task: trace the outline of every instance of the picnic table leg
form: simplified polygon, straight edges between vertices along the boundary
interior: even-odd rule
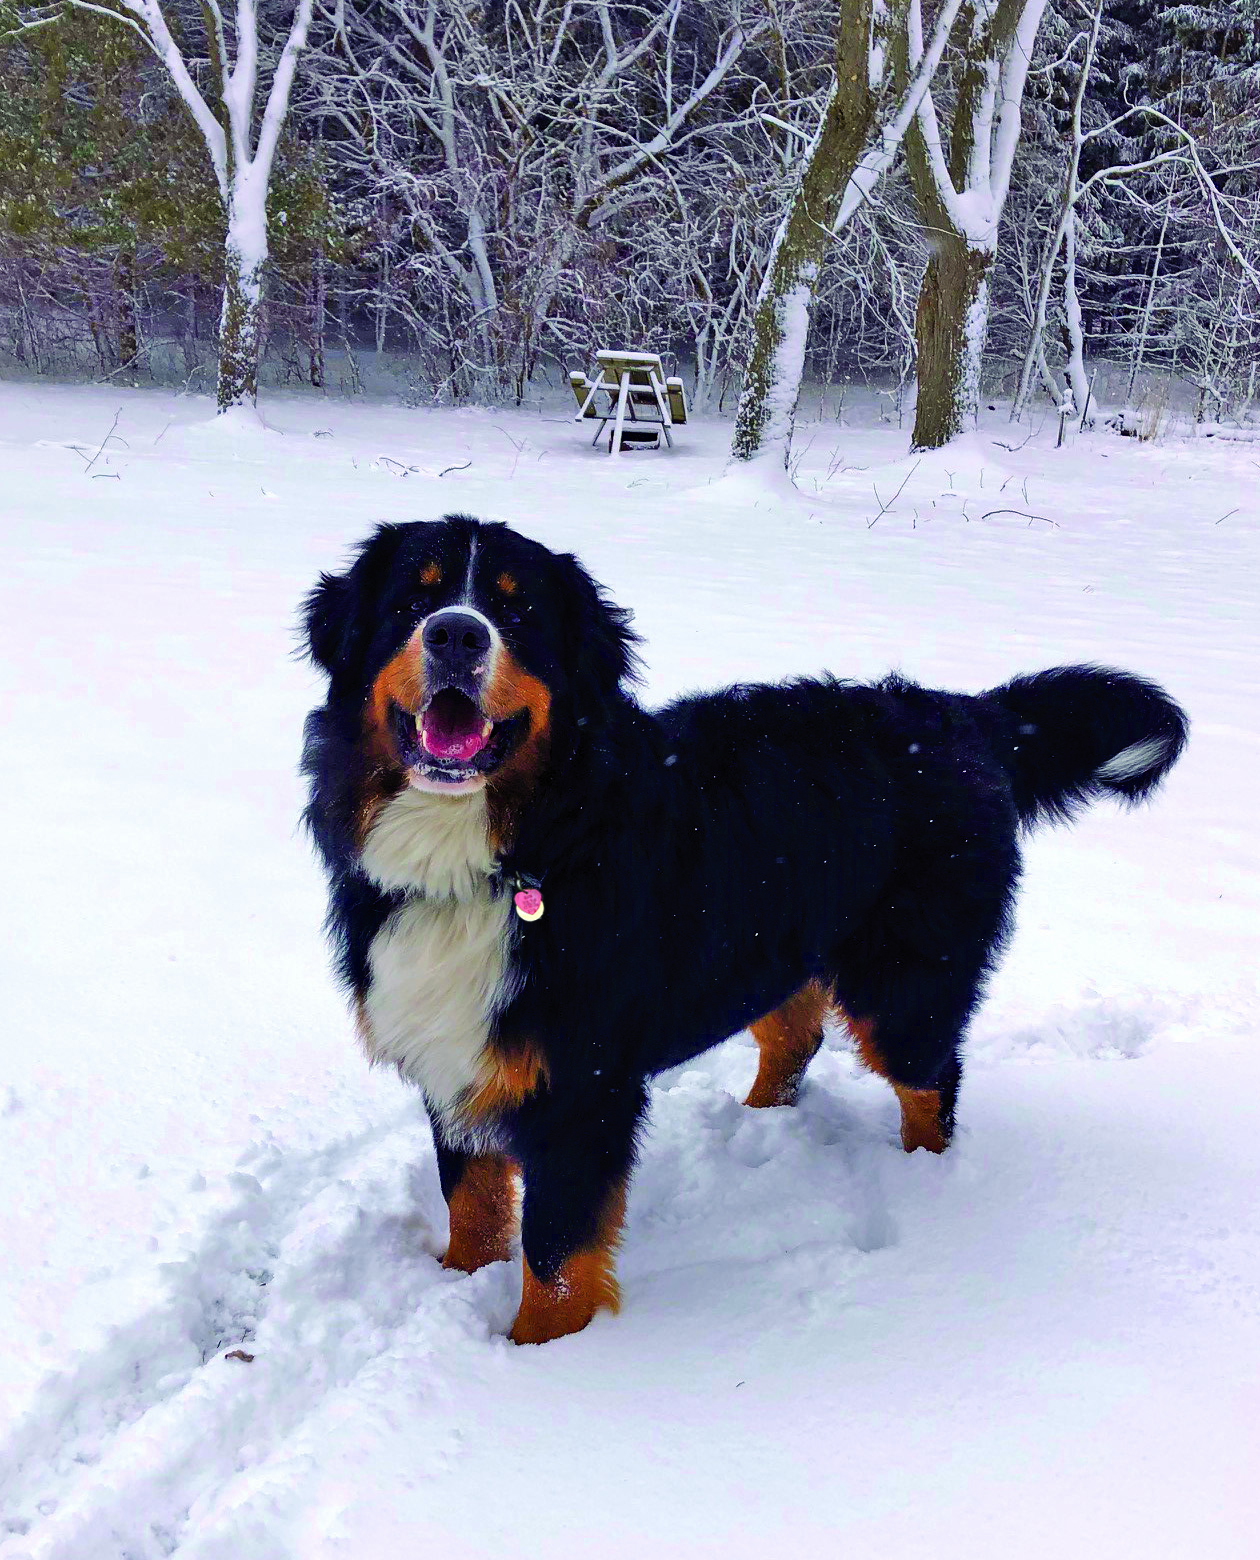
[[[591,407],[597,393],[601,387],[599,378],[591,385],[588,393],[575,419],[577,421],[583,420]]]
[[[610,441],[610,455],[616,454],[620,452],[623,429],[630,385],[630,376],[628,372],[620,375],[620,384],[614,428]]]
[[[654,377],[651,381],[653,393],[661,416],[662,429],[667,446],[672,449],[672,440],[670,431],[672,426],[672,417],[669,409],[667,397],[662,395],[662,389]]]

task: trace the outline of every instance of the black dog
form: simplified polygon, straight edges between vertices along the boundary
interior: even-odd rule
[[[902,1103],[904,1147],[943,1150],[953,1127],[962,1034],[1010,926],[1021,824],[1064,817],[1095,796],[1146,797],[1174,762],[1187,738],[1184,712],[1152,683],[1121,673],[1078,666],[1039,673],[977,697],[929,691],[895,677],[867,687],[824,678],[730,688],[646,712],[629,693],[636,636],[580,565],[506,528],[458,516],[431,523],[380,526],[345,575],[324,575],[305,605],[310,654],[331,679],[327,702],[308,717],[304,763],[312,791],[306,816],[331,878],[330,925],[366,1052],[420,1085],[431,1117],[452,1230],[445,1264],[466,1270],[510,1256],[516,1165],[523,1171],[524,1292],[512,1338],[535,1343],[582,1329],[601,1305],[617,1307],[614,1259],[649,1077],[751,1026],[761,1058],[749,1105],[790,1104],[832,1009],[846,1019],[866,1063],[890,1080]]]

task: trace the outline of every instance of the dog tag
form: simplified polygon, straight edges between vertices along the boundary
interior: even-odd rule
[[[513,900],[516,912],[520,919],[527,922],[534,922],[540,919],[544,912],[544,904],[542,894],[536,886],[518,890],[514,893]]]

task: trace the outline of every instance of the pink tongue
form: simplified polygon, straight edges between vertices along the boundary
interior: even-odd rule
[[[467,762],[476,756],[486,745],[487,737],[483,735],[481,718],[470,710],[470,720],[443,718],[432,706],[424,715],[421,734],[424,747],[432,756],[448,761]]]

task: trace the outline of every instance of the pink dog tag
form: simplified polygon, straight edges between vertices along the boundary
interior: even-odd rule
[[[516,912],[521,919],[527,922],[534,922],[540,919],[544,912],[543,896],[538,888],[525,888],[516,891],[513,897]]]

